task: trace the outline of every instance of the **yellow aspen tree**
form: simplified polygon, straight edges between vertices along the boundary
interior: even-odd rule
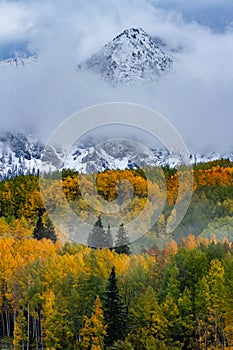
[[[85,316],[85,321],[84,326],[81,331],[80,333],[81,339],[81,349],[86,350],[100,350],[104,349],[104,338],[106,335],[106,325],[104,325],[104,318],[103,314],[102,305],[100,298],[97,296],[95,304],[94,312],[92,314],[90,318],[86,317]]]
[[[19,308],[18,313],[14,324],[14,328],[13,341],[14,349],[20,349],[18,348],[24,349],[26,345],[27,341],[27,320],[21,308],[20,310]]]
[[[43,308],[43,320],[42,325],[44,332],[44,341],[47,348],[53,348],[53,346],[56,346],[59,341],[59,340],[56,336],[54,329],[54,325],[55,309],[54,311],[55,305],[55,296],[54,292],[51,290],[44,293],[45,302]]]

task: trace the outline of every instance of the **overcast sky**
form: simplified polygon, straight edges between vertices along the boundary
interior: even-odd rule
[[[59,124],[72,114],[85,107],[104,102],[121,101],[133,102],[154,108],[172,122],[184,139],[190,149],[204,151],[214,150],[223,152],[233,150],[233,23],[230,16],[233,11],[233,3],[228,0],[198,0],[194,1],[180,0],[146,0],[142,1],[124,0],[74,0],[66,0],[22,1],[0,1],[0,57],[4,58],[16,51],[22,50],[38,54],[39,62],[21,69],[10,67],[0,67],[0,102],[1,110],[0,129],[17,129],[21,126],[33,128],[38,135],[46,139]],[[91,73],[77,73],[74,66],[97,51],[115,36],[129,27],[141,27],[149,34],[160,38],[167,44],[167,48],[174,61],[174,70],[155,84],[122,88],[112,88]]]

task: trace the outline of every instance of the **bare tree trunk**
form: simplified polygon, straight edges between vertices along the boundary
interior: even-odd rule
[[[36,346],[36,350],[40,349],[39,348],[38,343],[38,322],[37,318],[34,317],[33,320],[34,335]],[[36,314],[36,310],[34,310],[35,312]]]
[[[2,334],[4,338],[6,334],[5,325],[4,314],[1,315],[2,325]]]
[[[221,349],[223,350],[225,349],[226,341],[225,343],[225,338],[224,323],[224,319],[222,316],[220,320],[221,328]]]
[[[20,321],[20,327],[22,334],[24,332],[23,327],[21,320]],[[24,350],[24,337],[23,335],[22,344],[22,349]],[[24,308],[22,308],[23,313],[24,312]]]
[[[7,300],[5,300],[4,304],[4,308],[6,323],[6,334],[9,338],[10,336],[10,320],[8,306]]]
[[[41,319],[41,313],[39,309],[39,313],[40,327],[40,333],[41,345],[41,349],[44,350],[43,334],[43,329]]]
[[[16,312],[14,309],[13,316],[13,326],[14,330],[13,328],[13,335],[14,333],[16,322]],[[14,345],[14,349],[16,349],[15,344]]]
[[[217,317],[216,313],[214,313],[215,319],[215,323],[214,321],[215,327],[214,331],[215,335],[214,333],[215,343],[215,347],[217,350],[218,337],[217,336],[218,326]]]
[[[27,318],[27,350],[29,350],[30,336],[30,304],[28,299],[28,302],[27,315],[28,313]]]
[[[198,317],[197,319],[197,336],[199,345],[199,349],[201,350],[202,346],[201,341],[201,330],[200,321]]]
[[[7,289],[6,280],[4,280],[3,283],[3,307],[5,318],[5,323],[4,327],[5,333],[4,335],[10,337],[10,322],[9,309],[7,300],[6,295]],[[4,318],[3,316],[3,320],[4,322]]]

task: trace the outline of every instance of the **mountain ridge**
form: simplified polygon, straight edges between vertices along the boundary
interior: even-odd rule
[[[182,156],[175,151],[169,151],[166,149],[155,147],[146,148],[139,145],[135,147],[135,143],[128,140],[123,140],[120,142],[114,142],[111,140],[106,141],[101,144],[96,146],[90,145],[73,146],[66,157],[63,150],[56,148],[51,148],[45,153],[43,153],[45,145],[31,135],[27,135],[23,133],[17,133],[7,132],[0,135],[0,181],[8,178],[12,178],[18,175],[23,175],[43,173],[47,173],[66,168],[74,169],[81,173],[86,173],[101,172],[107,169],[112,170],[116,169],[139,168],[145,165],[154,166],[168,166],[172,168],[176,167],[184,163]],[[223,158],[228,158],[233,162],[233,152],[221,154],[216,152],[213,152],[208,154],[190,153],[190,164],[202,163]]]

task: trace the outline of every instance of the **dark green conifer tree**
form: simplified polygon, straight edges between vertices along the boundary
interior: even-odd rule
[[[56,235],[54,226],[52,222],[48,216],[45,221],[45,225],[46,231],[47,236],[45,238],[49,239],[53,242],[56,243],[57,239],[57,235]]]
[[[89,247],[94,248],[100,248],[107,247],[111,248],[113,245],[113,241],[111,233],[110,226],[108,226],[108,228],[107,233],[103,226],[102,219],[101,221],[101,216],[99,216],[90,233],[89,232],[88,240],[87,242]]]
[[[130,254],[129,239],[123,223],[119,226],[119,227],[116,238],[115,247],[115,251],[119,254],[125,254],[129,255]]]
[[[104,299],[104,318],[107,325],[107,335],[105,339],[105,344],[110,347],[115,341],[120,340],[124,340],[126,335],[127,317],[127,309],[122,301],[117,284],[117,280],[115,272],[115,268],[113,267],[109,277]]]
[[[111,232],[110,224],[108,224],[108,227],[106,237],[106,246],[110,248],[114,247],[113,246],[113,240]]]
[[[41,240],[44,238],[49,239],[53,242],[55,243],[57,240],[57,235],[56,235],[54,227],[50,219],[47,216],[45,223],[44,222],[42,216],[42,212],[40,212],[38,216],[38,219],[35,227],[33,233],[33,238],[38,239],[36,240]]]

